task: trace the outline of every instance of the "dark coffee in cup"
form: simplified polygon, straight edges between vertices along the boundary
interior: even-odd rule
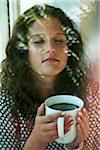
[[[59,103],[57,104],[53,104],[50,106],[49,107],[53,109],[65,111],[68,110],[66,111],[71,110],[78,108],[80,107],[74,104],[66,103]]]

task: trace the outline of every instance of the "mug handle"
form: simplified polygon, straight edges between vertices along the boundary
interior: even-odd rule
[[[58,133],[58,137],[60,138],[64,138],[64,117],[60,117],[57,119],[57,123]]]

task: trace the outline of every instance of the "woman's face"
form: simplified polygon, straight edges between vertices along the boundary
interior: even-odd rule
[[[41,75],[45,77],[48,76],[53,76],[53,77],[59,74],[65,67],[67,63],[68,57],[68,52],[67,41],[61,24],[59,21],[59,20],[53,18],[50,18],[46,19],[39,19],[34,22],[31,27],[29,31],[28,37],[29,43],[28,41],[29,47],[29,59],[33,70]]]

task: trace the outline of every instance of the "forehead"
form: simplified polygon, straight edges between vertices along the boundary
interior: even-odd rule
[[[34,35],[35,34],[48,33],[52,34],[50,33],[55,33],[59,32],[64,33],[63,28],[59,20],[55,18],[48,18],[44,19],[37,19],[31,26],[29,30],[29,34]]]

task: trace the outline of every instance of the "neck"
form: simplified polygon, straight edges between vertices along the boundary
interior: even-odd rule
[[[45,98],[52,94],[54,89],[54,86],[55,78],[50,76],[38,76],[36,77],[35,78],[35,85],[38,91],[39,97]]]

